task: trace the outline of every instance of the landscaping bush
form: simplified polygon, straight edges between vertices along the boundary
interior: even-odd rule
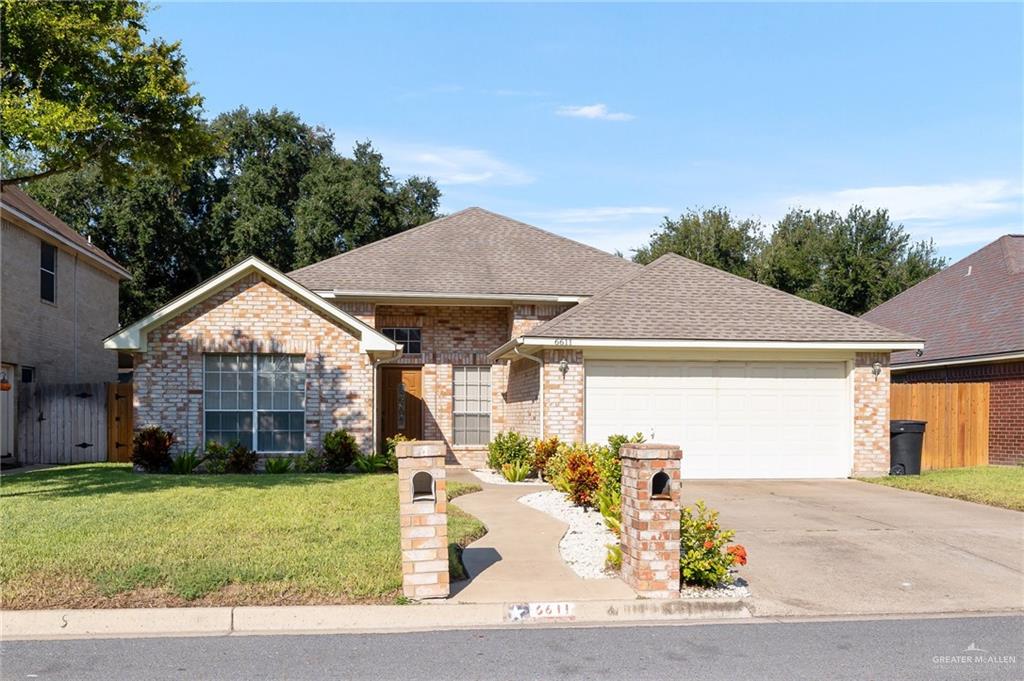
[[[374,473],[388,469],[388,461],[386,456],[376,454],[366,455],[357,452],[354,460],[354,464],[357,470],[363,473]]]
[[[322,455],[315,449],[309,449],[303,454],[296,456],[293,463],[296,472],[305,474],[316,473],[323,473],[325,470],[325,463]]]
[[[537,439],[534,444],[533,466],[543,478],[548,460],[556,454],[560,443],[559,439],[555,435],[545,439]]]
[[[627,444],[637,444],[645,442],[645,438],[641,432],[637,432],[632,436],[628,436],[621,434],[614,434],[608,437],[608,446],[615,458],[619,458],[619,451],[622,445]]]
[[[532,469],[531,464],[525,460],[520,462],[513,462],[507,463],[502,466],[501,472],[505,479],[511,482],[520,482],[526,479],[529,475]]]
[[[398,472],[398,461],[396,452],[397,446],[400,442],[405,442],[411,440],[400,433],[386,439],[386,450],[387,468],[393,472]]]
[[[357,455],[361,453],[354,436],[349,433],[344,429],[338,429],[324,436],[322,449],[325,471],[333,473],[342,473],[352,465]]]
[[[488,466],[492,469],[500,472],[505,464],[511,463],[516,464],[526,462],[532,466],[532,460],[534,452],[534,448],[530,439],[514,431],[499,432],[488,446]]]
[[[746,549],[740,545],[726,546],[736,533],[732,530],[722,530],[719,524],[718,512],[709,510],[702,500],[698,500],[693,507],[683,507],[680,521],[681,543],[680,563],[681,567],[681,579],[684,584],[705,587],[714,587],[719,585],[732,583],[733,578],[728,569],[734,564],[745,565],[747,558]]]
[[[585,448],[581,447],[570,452],[566,459],[564,477],[567,492],[571,500],[577,505],[586,507],[591,506],[595,503],[595,495],[599,486],[600,478],[593,454]]]
[[[264,466],[265,472],[269,474],[285,474],[290,471],[293,463],[291,458],[287,457],[273,457],[266,460]]]
[[[133,464],[150,473],[162,472],[170,470],[172,462],[170,450],[175,441],[174,434],[157,426],[148,426],[143,428],[134,436],[131,460]]]
[[[247,474],[254,473],[258,458],[257,454],[244,445],[236,441],[230,443],[226,445],[211,441],[206,445],[206,456],[204,462],[204,467],[209,474]]]
[[[170,466],[170,472],[174,474],[192,474],[202,461],[197,453],[198,448],[194,448],[173,459]]]

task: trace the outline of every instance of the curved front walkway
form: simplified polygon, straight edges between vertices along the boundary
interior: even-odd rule
[[[636,598],[636,594],[620,579],[614,578],[585,580],[577,576],[561,559],[558,545],[568,526],[548,515],[519,503],[518,498],[548,487],[545,485],[494,485],[483,483],[467,470],[449,467],[448,479],[480,484],[484,490],[456,498],[451,503],[476,517],[487,526],[489,532],[464,550],[462,558],[471,579],[452,585],[452,601],[481,603],[500,602],[573,601],[628,599]]]

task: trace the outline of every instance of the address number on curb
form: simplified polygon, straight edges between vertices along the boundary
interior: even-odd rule
[[[506,615],[506,621],[515,622],[542,621],[547,620],[570,620],[575,619],[575,604],[568,602],[541,602],[537,603],[524,603],[509,605]]]

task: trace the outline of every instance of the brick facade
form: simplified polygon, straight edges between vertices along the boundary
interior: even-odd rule
[[[889,392],[890,379],[889,353],[856,353],[853,372],[854,396],[853,437],[854,441],[853,474],[858,475],[886,474],[889,469]],[[880,375],[874,376],[873,366],[877,361],[881,366]]]
[[[174,432],[178,439],[176,451],[204,444],[203,391],[203,353],[274,353],[303,354],[306,359],[306,395],[305,446],[318,448],[324,434],[342,426],[354,435],[364,449],[372,448],[372,369],[369,358],[359,350],[359,341],[334,323],[256,274],[252,273],[148,333],[148,351],[135,354],[135,428],[156,424]]]
[[[924,370],[896,373],[892,375],[895,383],[958,383],[969,382],[989,384],[989,463],[994,464],[1013,465],[1024,462],[1024,362],[1010,362],[942,367]]]

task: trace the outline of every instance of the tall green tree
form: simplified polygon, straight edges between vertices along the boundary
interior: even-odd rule
[[[763,240],[759,223],[750,219],[736,220],[727,209],[717,207],[703,210],[691,209],[675,220],[666,217],[647,245],[638,248],[634,254],[633,260],[646,265],[666,253],[672,252],[743,277],[753,278],[755,260],[761,249]]]
[[[144,163],[179,170],[210,145],[200,118],[202,98],[193,92],[185,74],[185,61],[178,43],[143,39],[147,4],[133,0],[105,0],[101,2],[40,2],[21,0],[0,0],[0,138],[3,144],[3,183],[19,184],[91,165],[107,178]]]

